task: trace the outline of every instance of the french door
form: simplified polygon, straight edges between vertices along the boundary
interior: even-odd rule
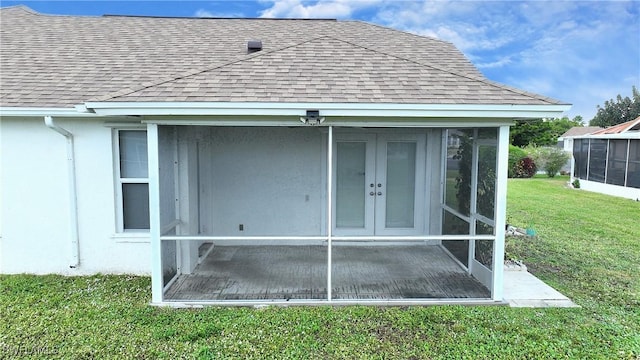
[[[362,236],[383,235],[416,235],[421,233],[424,225],[425,134],[374,134],[359,134],[337,135],[334,147],[334,197],[333,222],[335,235],[358,235]]]

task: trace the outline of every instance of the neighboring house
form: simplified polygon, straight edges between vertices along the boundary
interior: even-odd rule
[[[581,189],[637,200],[640,200],[640,116],[634,120],[603,129],[600,129],[589,134],[571,136],[573,143],[572,151],[573,155],[572,174],[571,181],[579,180]]]
[[[389,303],[470,302],[493,303],[502,301],[502,285],[509,127],[513,119],[557,117],[570,106],[552,99],[489,81],[450,43],[356,21],[168,18],[124,16],[85,17],[41,15],[21,6],[0,9],[0,142],[1,162],[0,273],[70,274],[116,273],[151,274],[153,304],[286,302],[293,299],[301,303]]]
[[[572,153],[573,149],[573,137],[575,136],[586,135],[598,130],[603,129],[599,127],[588,126],[586,127],[573,127],[563,134],[558,138],[558,146],[568,153]],[[567,161],[567,163],[562,167],[561,172],[570,172],[573,160],[572,158]]]
[[[585,127],[573,127],[567,131],[558,138],[558,146],[562,148],[568,152],[573,152],[573,138],[577,136],[587,135],[602,129],[601,127],[593,126],[587,126]]]

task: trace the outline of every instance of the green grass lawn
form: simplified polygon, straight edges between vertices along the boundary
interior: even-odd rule
[[[507,250],[509,256],[523,260],[533,273],[578,303],[582,308],[528,309],[524,308],[443,306],[423,307],[305,307],[252,309],[244,308],[167,309],[148,306],[150,298],[150,279],[145,277],[119,276],[67,277],[53,276],[0,276],[0,358],[55,358],[76,359],[109,358],[171,359],[180,358],[210,359],[227,358],[332,358],[401,359],[414,358],[437,359],[464,358],[494,359],[553,358],[640,359],[640,203],[566,188],[566,178],[509,180],[508,222],[519,227],[533,226],[539,236],[533,239],[508,239]]]

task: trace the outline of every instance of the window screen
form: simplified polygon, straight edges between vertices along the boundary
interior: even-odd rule
[[[573,155],[575,161],[574,172],[573,176],[582,179],[587,179],[588,154],[589,140],[587,139],[575,139],[573,145]]]
[[[620,139],[618,140],[609,140],[609,146],[607,168],[606,183],[609,184],[624,186],[625,182],[625,177],[627,158],[627,150],[628,140],[624,139]]]
[[[629,141],[629,152],[627,180],[627,187],[640,188],[640,140],[634,139]]]
[[[589,165],[588,180],[596,182],[605,182],[605,177],[607,154],[607,140],[591,139],[589,158]]]

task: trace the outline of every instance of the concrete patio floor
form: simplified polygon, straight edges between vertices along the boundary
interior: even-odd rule
[[[327,250],[325,246],[271,246],[217,246],[205,257],[192,274],[180,275],[165,293],[165,300],[178,302],[236,300],[288,300],[292,299],[327,300]],[[419,245],[397,246],[342,245],[333,247],[332,298],[338,300],[437,299],[490,300],[490,291],[470,275],[439,246]],[[504,274],[504,301],[512,307],[578,307],[575,303],[522,268],[506,267]]]
[[[266,300],[281,300],[300,299],[327,300],[327,246],[216,246],[192,274],[180,275],[165,293],[165,300],[172,301]],[[370,246],[364,245],[334,245],[332,253],[332,299],[341,300],[438,299],[490,299],[490,291],[477,280],[471,276],[439,246],[417,245]]]

